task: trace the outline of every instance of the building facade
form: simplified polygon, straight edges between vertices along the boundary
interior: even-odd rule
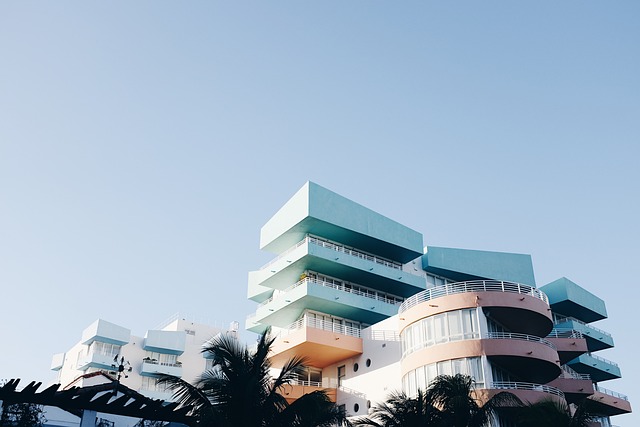
[[[101,373],[117,380],[120,363],[124,366],[120,377],[121,383],[147,397],[168,401],[172,401],[172,392],[157,383],[157,374],[175,375],[191,383],[212,365],[207,353],[202,353],[202,345],[218,334],[225,333],[237,334],[238,325],[236,321],[227,328],[213,326],[190,320],[185,316],[177,314],[155,329],[148,330],[144,337],[132,335],[128,328],[100,319],[94,322],[83,331],[81,340],[68,351],[53,356],[51,369],[57,372],[57,380],[63,387],[93,385],[99,376],[90,374]]]
[[[276,338],[271,359],[276,368],[295,355],[306,357],[308,368],[284,393],[290,401],[315,389],[326,389],[349,416],[365,416],[373,403],[383,401],[391,391],[402,390],[411,395],[424,388],[438,375],[461,373],[475,377],[477,395],[483,399],[506,389],[529,403],[548,398],[574,403],[585,397],[597,402],[601,426],[610,426],[610,417],[632,411],[627,397],[602,387],[601,383],[621,376],[618,365],[594,353],[614,346],[612,336],[591,324],[607,317],[605,302],[565,277],[537,288],[530,255],[424,246],[422,234],[309,181],[262,227],[260,237],[260,248],[274,254],[274,259],[248,276],[248,297],[257,303],[256,311],[247,318],[246,329],[260,334],[269,329]]]

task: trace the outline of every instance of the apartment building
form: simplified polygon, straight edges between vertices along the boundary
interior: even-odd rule
[[[94,385],[97,378],[102,381],[109,380],[102,376],[91,375],[99,373],[115,379],[120,375],[120,383],[150,398],[172,401],[172,393],[163,386],[158,384],[156,374],[165,374],[177,376],[191,382],[212,365],[207,353],[201,353],[203,344],[218,334],[225,333],[237,334],[238,326],[236,321],[227,328],[211,325],[193,320],[187,316],[176,314],[154,329],[148,330],[144,336],[132,335],[130,329],[102,319],[98,319],[83,331],[80,341],[65,353],[60,353],[53,356],[51,369],[57,372],[57,380],[63,387]]]
[[[309,368],[284,394],[291,400],[318,388],[326,389],[349,416],[364,416],[373,403],[383,401],[392,390],[403,390],[410,394],[426,387],[436,375],[462,373],[475,377],[477,395],[485,398],[505,389],[530,402],[548,398],[574,403],[585,396],[597,402],[601,426],[610,426],[610,417],[632,411],[627,397],[602,387],[601,383],[621,376],[619,366],[595,353],[613,346],[612,336],[592,324],[607,317],[604,301],[565,277],[537,288],[531,255],[424,246],[422,234],[318,185],[309,181],[261,228],[260,248],[275,255],[269,263],[248,274],[248,296],[258,307],[246,320],[246,329],[260,334],[269,329],[277,337],[272,358],[275,368],[294,355],[306,356]]]

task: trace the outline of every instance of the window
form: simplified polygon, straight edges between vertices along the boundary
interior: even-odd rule
[[[357,363],[355,363],[353,367],[354,372],[357,372],[359,368],[359,364]]]
[[[404,357],[413,352],[420,349],[442,343],[466,339],[478,339],[480,335],[477,318],[477,312],[476,308],[448,312],[439,314],[422,319],[405,328],[401,335],[402,350]]]
[[[338,386],[341,386],[346,373],[345,365],[338,367]]]
[[[459,374],[468,375],[474,378],[477,388],[484,388],[485,381],[480,357],[473,357],[469,358],[462,358],[443,361],[419,367],[407,373],[402,380],[402,389],[410,396],[415,396],[417,393],[417,389],[425,390],[436,377],[440,375],[452,375]],[[494,373],[494,380],[496,377],[496,373]]]

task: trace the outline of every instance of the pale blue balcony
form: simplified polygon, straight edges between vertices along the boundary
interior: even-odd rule
[[[182,377],[182,365],[178,363],[173,364],[161,363],[154,361],[144,360],[141,369],[140,374],[144,376],[153,376],[161,374],[174,376],[178,377]]]
[[[313,278],[305,278],[287,290],[266,301],[259,306],[255,314],[248,318],[247,328],[254,332],[261,332],[265,325],[284,327],[298,319],[304,310],[312,310],[355,321],[368,324],[373,324],[397,314],[401,299],[396,297],[380,293],[351,284],[347,285]]]
[[[81,340],[82,344],[89,345],[95,341],[119,345],[124,345],[128,343],[130,339],[130,330],[115,324],[99,319],[92,324],[83,331]]]
[[[149,330],[145,337],[143,349],[148,351],[169,354],[179,355],[183,353],[185,349],[186,335],[186,331],[175,331],[153,330]]]
[[[597,382],[620,378],[621,378],[621,372],[619,366],[614,362],[592,354],[584,354],[567,363],[569,366],[576,371],[583,374],[589,374],[592,380]]]
[[[65,353],[56,353],[52,358],[50,369],[54,371],[57,371],[61,369],[64,363],[65,355]]]
[[[572,317],[580,320],[586,323],[590,323],[607,317],[606,307],[604,301],[581,287],[567,278],[564,277],[541,287],[541,290],[547,294],[550,305],[554,313],[558,313],[568,317]]]
[[[349,247],[324,240],[314,236],[308,236],[287,251],[259,270],[249,273],[249,288],[259,289],[256,285],[268,288],[283,290],[297,282],[305,271],[312,270],[325,275],[339,278],[345,281],[361,282],[374,289],[404,297],[408,297],[426,288],[426,280],[422,277],[403,270],[401,264]]]
[[[96,368],[112,370],[115,369],[116,362],[114,360],[115,355],[109,354],[94,353],[90,353],[78,360],[78,369],[83,371],[89,368]]]
[[[422,255],[423,245],[422,234],[312,182],[307,182],[261,229],[260,243],[261,249],[279,254],[299,242],[309,233],[349,246],[356,247],[366,252],[375,253],[386,258],[402,263],[406,263]]]
[[[555,316],[554,328],[571,329],[580,332],[586,340],[589,351],[596,351],[614,347],[614,342],[611,334],[574,318],[558,316]]]

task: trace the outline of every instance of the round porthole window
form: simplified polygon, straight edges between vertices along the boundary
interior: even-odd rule
[[[360,404],[356,403],[354,405],[354,412],[356,412],[356,414],[359,410],[359,405]]]
[[[367,408],[370,409],[371,407],[371,401],[369,400],[367,400]]]
[[[367,359],[366,362],[366,366],[369,367],[371,366],[371,359]]]
[[[353,367],[354,372],[357,372],[359,368],[359,367],[358,363],[355,363]]]

